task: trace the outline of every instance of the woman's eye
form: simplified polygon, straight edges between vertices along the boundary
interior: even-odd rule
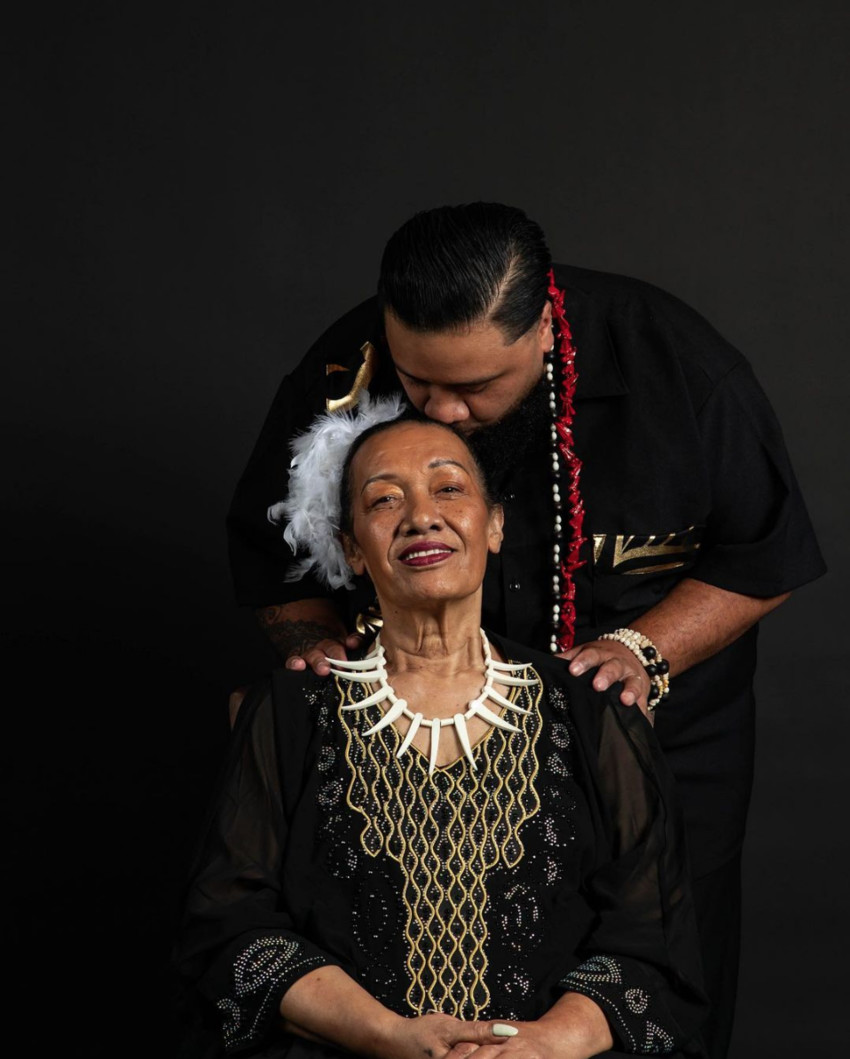
[[[456,485],[451,484],[440,487],[439,492],[444,493],[459,493],[462,491],[460,487]]]
[[[388,504],[396,498],[392,495],[384,495],[370,500],[369,506],[372,508]]]

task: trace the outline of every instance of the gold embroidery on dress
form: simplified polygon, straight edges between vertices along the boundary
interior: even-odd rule
[[[516,719],[518,733],[493,728],[473,749],[478,767],[474,772],[463,757],[429,775],[427,756],[412,748],[400,760],[395,755],[403,739],[392,724],[364,740],[362,733],[381,719],[380,706],[338,713],[347,733],[346,758],[352,775],[347,794],[348,807],[364,817],[361,846],[373,858],[383,852],[400,866],[404,880],[402,898],[406,913],[407,966],[410,982],[405,999],[417,1015],[433,1010],[468,1019],[478,1019],[491,1000],[487,981],[487,873],[498,865],[509,868],[519,863],[524,851],[520,834],[523,824],[537,813],[541,805],[535,786],[539,766],[535,749],[540,729],[539,702],[542,690],[538,679],[536,687],[511,689],[510,698],[531,712]],[[337,680],[341,706],[365,697],[362,686]],[[529,666],[528,677],[538,677]]]
[[[367,388],[373,377],[374,373],[376,357],[375,349],[371,342],[367,341],[363,345],[360,350],[363,356],[363,362],[358,369],[351,389],[344,397],[336,399],[326,398],[326,410],[331,413],[344,410],[349,410],[357,405],[362,391]],[[348,371],[347,367],[334,363],[328,363],[326,367],[326,375],[341,371]]]

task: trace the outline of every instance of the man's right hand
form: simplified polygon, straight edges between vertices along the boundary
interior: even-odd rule
[[[347,652],[360,646],[363,637],[356,634],[348,635],[334,602],[328,599],[314,598],[277,606],[268,606],[255,611],[260,625],[289,669],[298,670],[312,669],[317,675],[326,676],[331,671],[325,657],[343,660],[347,658]]]

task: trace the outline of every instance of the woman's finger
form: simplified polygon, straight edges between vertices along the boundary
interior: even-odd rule
[[[446,1055],[445,1059],[465,1059],[481,1047],[473,1042],[459,1042],[453,1046]]]

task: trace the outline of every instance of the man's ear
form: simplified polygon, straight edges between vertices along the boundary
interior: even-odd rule
[[[541,351],[545,353],[551,351],[554,346],[553,317],[551,302],[547,300],[538,323],[537,336],[540,346]]]
[[[496,504],[491,508],[488,538],[488,550],[494,554],[499,553],[503,539],[504,510],[501,504]]]
[[[340,539],[346,561],[356,575],[361,576],[365,571],[365,564],[359,548],[356,542],[352,536],[346,533],[340,533]]]

